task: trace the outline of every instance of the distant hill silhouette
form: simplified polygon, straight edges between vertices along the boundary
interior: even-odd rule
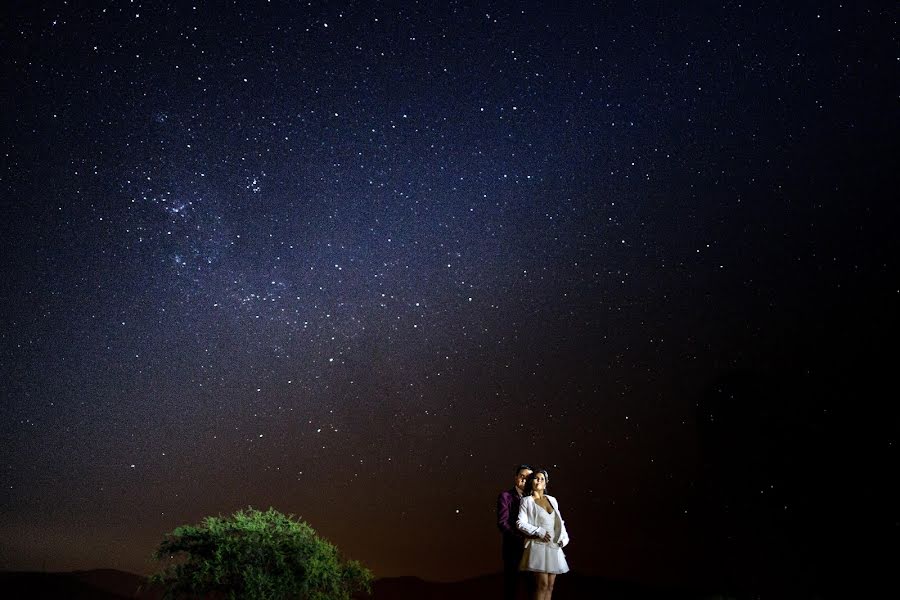
[[[0,572],[0,597],[13,600],[71,599],[76,600],[120,600],[124,599],[161,600],[161,589],[146,587],[147,578],[135,574],[109,569],[63,573],[25,572]],[[656,588],[629,582],[616,582],[597,577],[580,576],[570,573],[558,578],[553,600],[597,599],[610,600],[764,600],[789,597],[797,600],[797,596],[736,593],[725,594],[698,591]],[[476,599],[490,599],[502,597],[502,580],[500,574],[492,574],[450,583],[430,582],[414,577],[381,578],[375,582],[373,596],[357,596],[361,600],[457,600],[461,598]]]
[[[137,598],[144,600],[159,600],[162,596],[161,590],[146,590],[138,596],[138,590],[146,584],[147,579],[140,575],[109,569],[79,571],[64,573],[26,572],[0,572],[0,597],[18,600],[70,599],[77,600],[115,600]]]

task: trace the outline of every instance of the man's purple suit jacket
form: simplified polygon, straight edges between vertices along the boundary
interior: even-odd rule
[[[502,553],[504,562],[513,562],[517,565],[523,553],[524,543],[524,537],[516,526],[521,499],[516,490],[512,489],[500,493],[497,502],[497,525],[502,534]]]

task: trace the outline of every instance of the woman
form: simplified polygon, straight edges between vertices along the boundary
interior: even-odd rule
[[[568,544],[569,538],[555,498],[544,493],[550,476],[546,470],[538,469],[528,476],[520,506],[516,527],[528,536],[520,566],[520,570],[535,572],[535,600],[550,600],[556,576],[569,570],[562,548]]]

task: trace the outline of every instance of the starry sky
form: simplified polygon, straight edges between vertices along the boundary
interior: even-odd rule
[[[822,581],[833,567],[845,568],[881,536],[897,536],[899,499],[885,484],[897,459],[897,409],[891,404],[900,294],[897,264],[897,10],[893,3],[687,3],[574,2],[555,8],[536,2],[136,2],[20,3],[4,7],[2,21],[2,288],[0,443],[0,568],[60,570],[105,567],[150,573],[154,546],[175,526],[251,505],[294,513],[379,575],[454,580],[500,570],[494,503],[520,461],[546,466],[571,534],[570,565],[580,573],[652,582],[696,581],[712,573],[731,581]]]

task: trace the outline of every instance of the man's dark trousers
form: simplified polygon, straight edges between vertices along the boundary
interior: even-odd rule
[[[513,489],[501,493],[498,498],[497,505],[497,511],[498,527],[502,534],[502,556],[504,568],[503,576],[504,596],[505,600],[516,600],[517,592],[522,575],[518,569],[524,550],[524,539],[517,529],[516,524],[521,499],[517,491]]]

